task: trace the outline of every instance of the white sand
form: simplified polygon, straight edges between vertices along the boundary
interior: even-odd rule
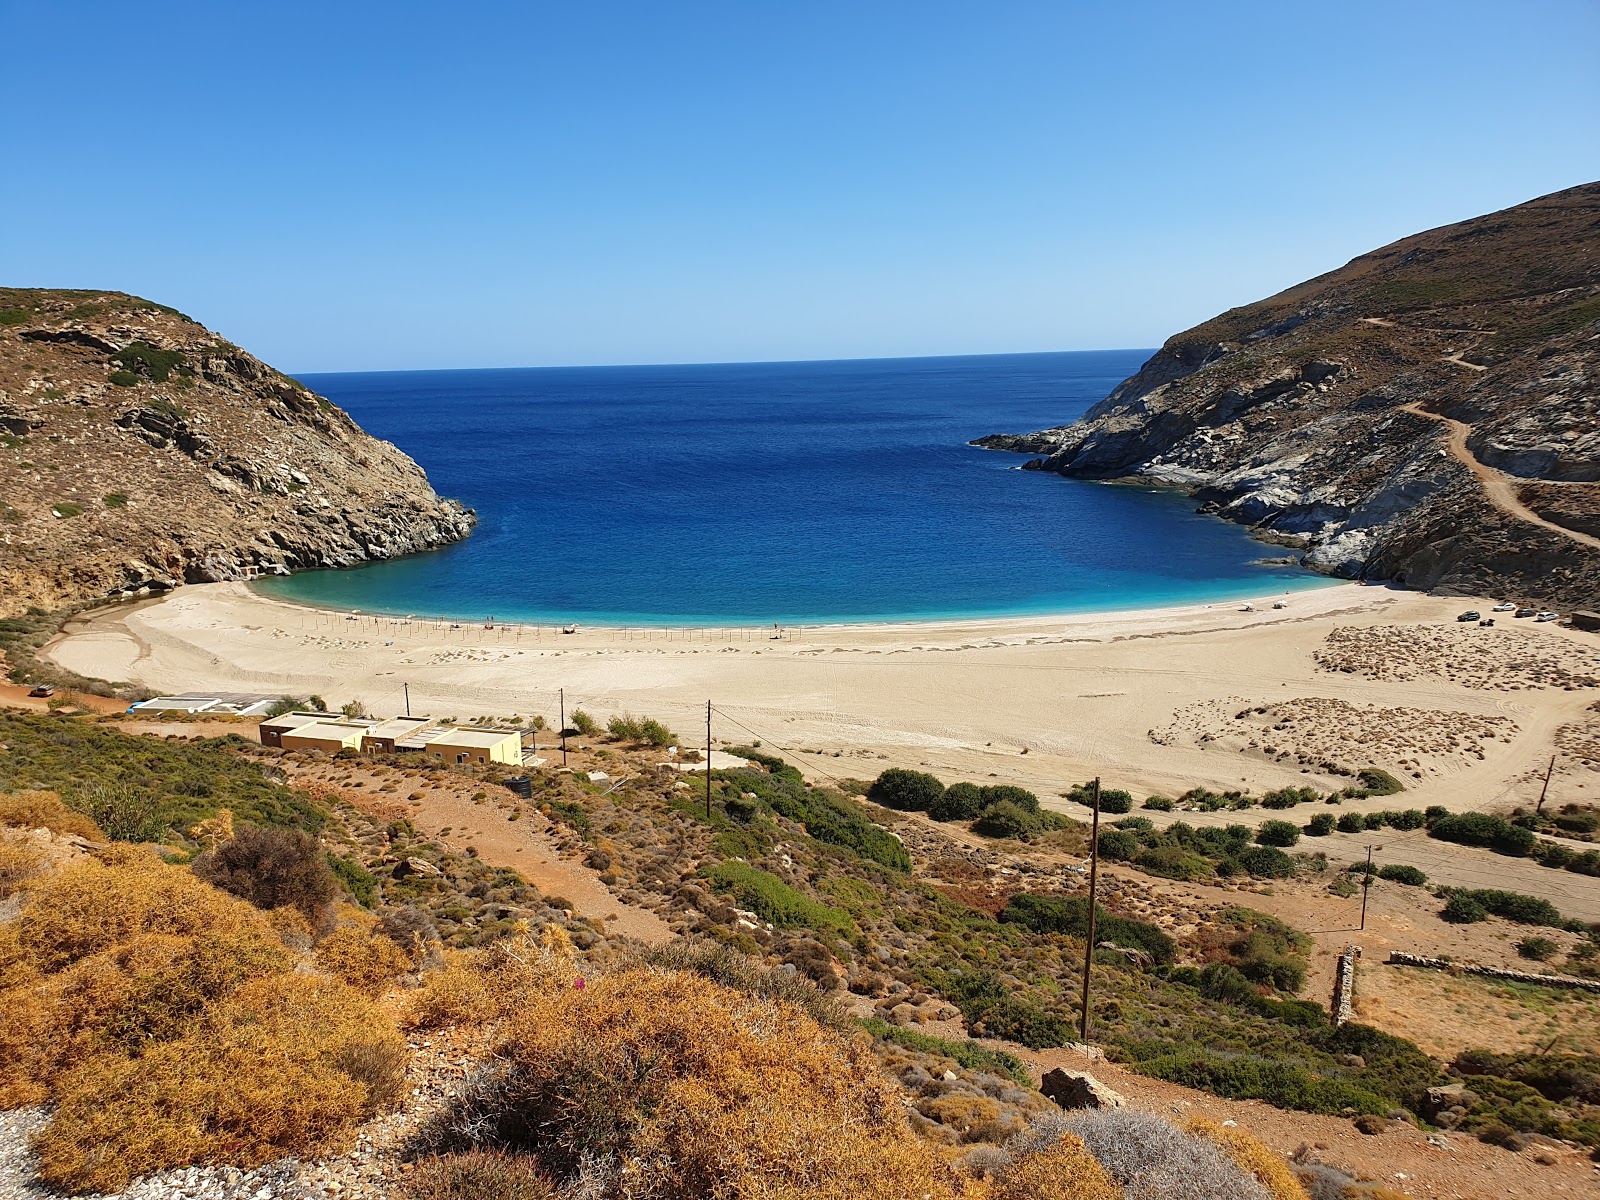
[[[930,769],[947,779],[1021,783],[1048,797],[1097,772],[1112,786],[1175,795],[1192,786],[1266,788],[1287,784],[1339,785],[1349,781],[1219,744],[1180,739],[1158,746],[1148,732],[1171,726],[1177,713],[1208,700],[1241,707],[1302,697],[1513,718],[1516,736],[1487,746],[1485,757],[1444,756],[1405,795],[1405,804],[1480,807],[1535,794],[1554,731],[1595,699],[1593,690],[1485,691],[1429,676],[1384,683],[1318,669],[1311,654],[1335,625],[1449,624],[1469,602],[1351,584],[1292,594],[1285,610],[1274,610],[1266,593],[1251,614],[1227,604],[1108,614],[919,624],[803,627],[771,641],[771,629],[663,630],[486,628],[344,616],[267,599],[236,583],[184,587],[162,601],[120,610],[76,626],[49,651],[59,663],[85,674],[137,682],[165,692],[217,690],[319,694],[335,705],[356,698],[383,716],[403,711],[402,681],[409,683],[412,712],[467,719],[482,714],[542,714],[554,726],[561,687],[569,712],[581,706],[599,719],[621,711],[664,720],[691,746],[703,740],[706,699],[716,703],[715,738],[731,745],[757,738],[788,751],[816,775],[869,778],[890,764]],[[1579,662],[1600,663],[1600,638],[1544,625],[1536,631]],[[1378,743],[1363,763],[1395,770],[1405,751]],[[1594,799],[1600,784],[1563,778],[1570,799]],[[1484,654],[1496,654],[1498,629],[1482,631]]]

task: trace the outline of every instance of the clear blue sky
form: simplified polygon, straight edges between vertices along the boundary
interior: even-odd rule
[[[0,2],[5,118],[0,127],[0,282],[128,290],[175,305],[288,371],[878,356],[1146,346],[1230,306],[1256,299],[1397,237],[1600,177],[1600,3],[1578,0],[1094,4],[844,0],[529,0],[519,3]]]

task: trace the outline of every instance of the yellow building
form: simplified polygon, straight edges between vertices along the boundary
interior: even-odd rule
[[[360,751],[363,736],[371,729],[370,723],[361,723],[324,720],[301,725],[281,733],[279,743],[285,750],[317,750],[331,754],[347,748]]]
[[[522,742],[520,732],[470,727],[459,727],[428,739],[423,748],[424,752],[456,764],[496,762],[517,765],[522,763]]]

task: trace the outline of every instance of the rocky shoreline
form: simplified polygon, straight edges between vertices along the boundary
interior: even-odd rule
[[[170,590],[185,583],[232,581],[388,559],[446,545],[467,536],[477,521],[474,512],[436,494],[419,466],[395,446],[371,437],[333,403],[172,309],[119,293],[0,289],[0,543],[0,616]]]
[[[1585,185],[1499,213],[1408,238],[1267,300],[1229,312],[1177,336],[1076,423],[1028,434],[997,434],[974,441],[980,447],[1035,455],[1025,467],[1078,478],[1176,485],[1190,491],[1201,510],[1246,525],[1263,540],[1299,550],[1304,566],[1335,577],[1391,580],[1445,594],[1501,595],[1565,609],[1600,604],[1600,544],[1590,532],[1600,517],[1600,308],[1600,185]]]

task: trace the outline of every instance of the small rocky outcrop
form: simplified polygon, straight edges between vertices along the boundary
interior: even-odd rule
[[[1592,531],[1600,525],[1600,476],[1600,184],[1587,184],[1490,215],[1407,238],[1261,302],[1233,310],[1177,336],[1076,423],[1029,434],[994,434],[973,444],[1035,456],[1025,466],[1085,479],[1133,479],[1188,488],[1203,510],[1249,526],[1266,540],[1293,547],[1310,568],[1345,578],[1387,579],[1442,593],[1505,595],[1565,610],[1600,604],[1600,551]],[[1452,420],[1468,428],[1463,447],[1451,445]]]
[[[394,446],[365,434],[339,407],[170,308],[119,293],[0,288],[0,615],[162,591],[187,583],[234,580],[397,557],[457,541],[472,531],[474,513],[435,494],[419,466]]]
[[[1096,1109],[1125,1107],[1128,1100],[1087,1073],[1055,1068],[1042,1075],[1040,1091],[1064,1109]]]

